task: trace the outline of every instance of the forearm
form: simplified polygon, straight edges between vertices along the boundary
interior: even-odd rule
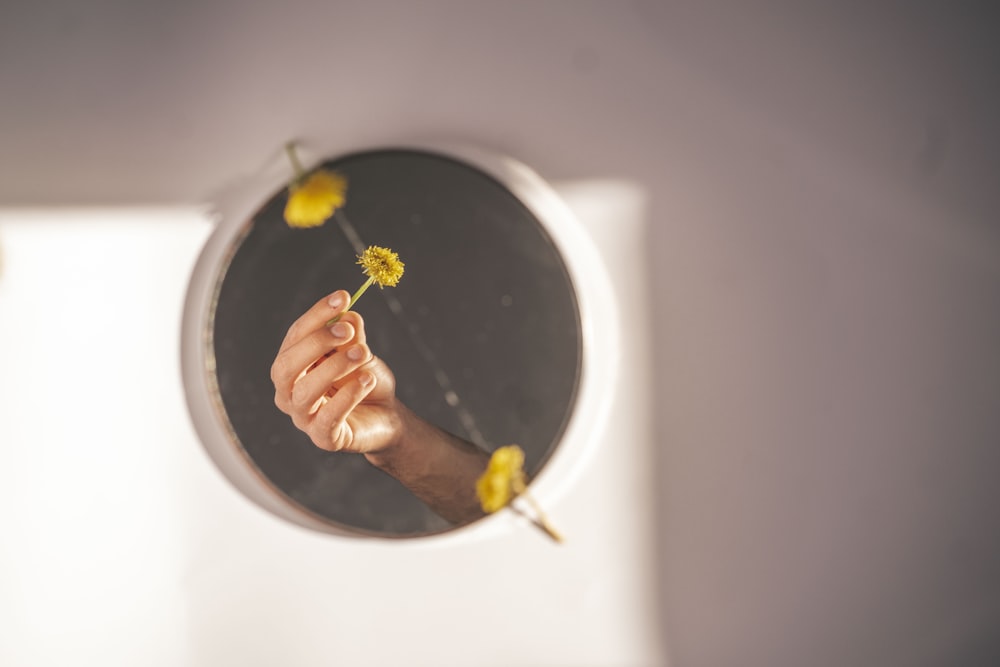
[[[455,524],[464,524],[484,516],[476,492],[476,481],[486,468],[490,455],[477,447],[428,423],[400,403],[398,412],[400,435],[397,441],[383,449],[365,454],[369,462],[395,478],[439,515]]]

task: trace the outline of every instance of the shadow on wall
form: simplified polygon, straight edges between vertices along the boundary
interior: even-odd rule
[[[824,163],[822,171],[772,165],[715,171],[702,187],[655,199],[647,248],[653,294],[658,544],[661,607],[672,658],[680,665],[995,664],[1000,657],[1000,536],[992,511],[1000,499],[994,476],[1000,465],[1000,354],[1000,242],[976,225],[955,224],[956,213],[929,205],[918,193],[855,177],[848,164]]]

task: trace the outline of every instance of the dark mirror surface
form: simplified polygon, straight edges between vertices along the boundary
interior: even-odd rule
[[[571,413],[580,372],[581,336],[577,303],[565,265],[542,225],[517,197],[493,177],[468,164],[440,155],[410,149],[357,153],[324,164],[348,178],[347,203],[323,227],[291,230],[282,219],[288,193],[279,191],[248,224],[218,282],[217,305],[210,326],[220,400],[238,443],[261,473],[293,502],[334,524],[364,532],[403,536],[438,532],[451,528],[392,478],[372,467],[361,455],[321,451],[274,406],[269,370],[289,325],[319,299],[338,288],[353,292],[365,280],[355,256],[368,244],[392,248],[406,264],[405,274],[397,288],[370,289],[354,308],[365,318],[369,346],[395,372],[398,397],[422,418],[489,450],[512,442],[523,446],[529,476],[536,474],[552,452]]]

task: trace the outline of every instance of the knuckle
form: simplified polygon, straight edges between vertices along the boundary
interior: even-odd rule
[[[318,448],[327,451],[335,451],[332,447],[332,443],[328,437],[324,438],[321,434],[315,433],[310,433],[310,437],[313,444]]]
[[[312,407],[313,403],[307,391],[300,389],[300,386],[296,386],[292,393],[291,400],[295,409],[300,410],[307,410]]]
[[[272,383],[276,384],[278,383],[288,376],[288,361],[286,355],[279,355],[272,364],[270,372]]]
[[[330,440],[333,446],[332,451],[341,451],[350,446],[350,431],[344,421],[340,421],[329,431],[330,435]]]
[[[343,422],[339,422],[328,428],[317,424],[310,432],[310,436],[313,442],[318,448],[331,452],[338,452],[343,450],[346,446],[344,432],[345,431]]]
[[[290,414],[292,421],[296,428],[303,432],[303,433],[310,434],[310,425],[307,419],[302,418],[301,413],[293,411]]]
[[[289,328],[285,337],[289,340],[296,340],[300,335],[303,326],[301,321],[295,321]]]

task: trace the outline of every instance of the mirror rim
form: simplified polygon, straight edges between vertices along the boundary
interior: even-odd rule
[[[471,146],[413,142],[393,145],[352,147],[321,158],[317,163],[370,151],[399,150],[436,154],[465,164],[495,178],[529,209],[548,234],[566,267],[579,311],[581,330],[581,365],[575,399],[560,438],[550,445],[551,455],[531,484],[532,496],[549,507],[571,487],[593,453],[605,424],[611,401],[619,354],[617,327],[616,307],[611,284],[598,250],[581,222],[550,184],[524,164],[512,158]],[[192,271],[184,304],[181,337],[182,377],[189,414],[203,448],[223,476],[246,498],[271,514],[302,527],[332,535],[412,542],[433,540],[436,544],[451,539],[495,535],[510,529],[516,514],[502,511],[478,521],[441,532],[416,536],[376,534],[338,524],[295,503],[259,471],[233,432],[215,384],[210,328],[219,284],[254,215],[288,182],[288,167],[253,179],[233,192],[216,208],[216,225],[205,244]],[[598,312],[605,322],[598,337],[594,318]]]

